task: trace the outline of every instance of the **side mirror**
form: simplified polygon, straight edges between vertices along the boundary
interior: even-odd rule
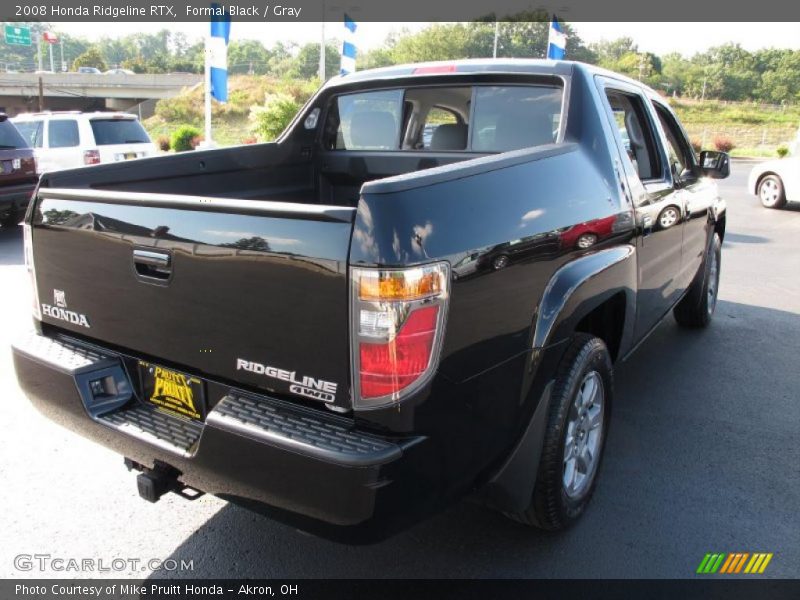
[[[728,177],[730,173],[730,158],[728,154],[724,152],[712,151],[701,151],[699,159],[701,175],[715,179],[723,179]]]

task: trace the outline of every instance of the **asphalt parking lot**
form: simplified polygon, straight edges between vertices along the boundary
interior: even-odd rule
[[[82,559],[171,559],[193,561],[193,570],[155,572],[156,576],[300,578],[359,577],[562,577],[566,578],[691,577],[706,552],[774,552],[765,577],[800,577],[800,368],[800,204],[778,212],[765,209],[744,188],[749,164],[735,163],[731,178],[719,184],[728,204],[728,233],[724,243],[720,300],[712,327],[702,332],[681,331],[670,317],[631,359],[617,368],[617,395],[599,487],[584,519],[570,531],[555,535],[529,530],[466,501],[380,545],[349,547],[317,539],[207,496],[191,503],[170,494],[154,506],[138,498],[134,476],[123,469],[122,458],[47,421],[29,405],[15,383],[9,348],[10,340],[30,326],[29,301],[20,230],[0,230],[0,424],[0,577],[80,576],[149,576],[153,571],[147,564],[111,573],[22,570],[14,557],[21,554]]]

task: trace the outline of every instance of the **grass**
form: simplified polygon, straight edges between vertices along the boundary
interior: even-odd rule
[[[264,104],[265,95],[280,92],[285,93],[302,105],[318,87],[315,81],[279,79],[262,76],[251,76],[241,75],[230,77],[228,91],[229,99],[227,103],[212,102],[212,135],[215,142],[222,146],[240,144],[252,136],[248,118],[251,106]],[[191,125],[204,129],[204,99],[202,85],[182,91],[178,96],[161,100],[157,103],[154,115],[142,122],[145,128],[154,140],[161,136],[168,136],[181,125]]]
[[[800,123],[800,106],[796,105],[777,106],[773,105],[762,105],[750,102],[732,103],[716,101],[693,101],[678,99],[673,99],[669,102],[683,123],[718,125],[716,124],[780,127],[784,126],[797,128]]]
[[[729,153],[733,157],[747,157],[770,158],[778,158],[777,152],[775,148],[763,147],[744,147],[740,148],[735,148]]]

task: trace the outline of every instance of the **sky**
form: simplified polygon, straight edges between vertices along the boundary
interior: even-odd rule
[[[800,49],[800,23],[627,23],[580,22],[571,24],[586,43],[615,39],[624,36],[632,37],[641,50],[661,55],[676,51],[688,56],[727,42],[737,42],[750,51],[767,47]],[[231,32],[232,39],[259,39],[268,47],[277,41],[304,43],[318,41],[321,36],[321,25],[317,23],[285,23],[233,22]],[[152,33],[165,28],[184,32],[190,38],[199,38],[205,34],[208,26],[204,23],[137,23],[116,22],[104,23],[102,28],[88,27],[86,23],[58,23],[57,28],[68,33],[94,39],[104,36],[119,37],[138,32]],[[390,33],[400,31],[404,25],[413,31],[426,27],[427,23],[360,23],[357,32],[357,42],[362,49],[369,49],[380,46]],[[340,23],[326,23],[327,37],[343,37]]]

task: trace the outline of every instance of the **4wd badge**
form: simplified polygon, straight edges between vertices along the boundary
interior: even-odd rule
[[[87,318],[84,314],[78,313],[67,309],[67,304],[65,292],[63,290],[53,289],[54,295],[53,305],[44,303],[41,304],[42,315],[69,323],[74,325],[78,325],[87,328],[91,328]]]

